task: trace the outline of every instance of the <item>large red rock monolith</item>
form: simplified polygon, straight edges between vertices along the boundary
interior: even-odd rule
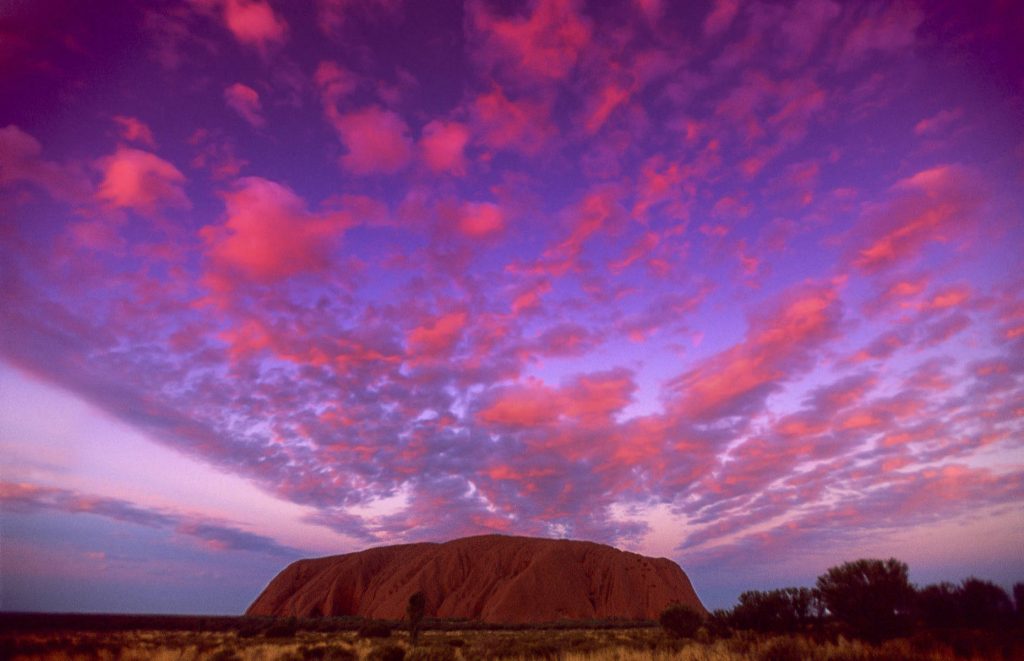
[[[409,597],[418,590],[427,594],[427,617],[462,618],[493,623],[532,623],[572,620],[611,619],[654,620],[669,603],[679,602],[706,613],[686,574],[671,559],[647,557],[590,542],[492,535],[486,535],[438,543],[423,543],[373,548],[360,552],[294,562],[277,575],[248,609],[246,615],[299,617],[352,615],[397,621],[404,616]]]

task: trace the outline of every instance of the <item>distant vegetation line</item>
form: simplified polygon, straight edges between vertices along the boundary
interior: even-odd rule
[[[226,632],[230,631],[259,633],[283,621],[294,631],[322,632],[358,632],[375,625],[396,629],[404,625],[399,621],[385,621],[353,616],[312,617],[306,618],[259,616],[215,616],[191,615],[9,612],[0,612],[0,632],[57,631],[84,631],[105,632],[145,630],[156,631]],[[658,627],[658,622],[645,620],[577,620],[527,624],[505,624],[459,619],[428,618],[424,618],[421,628],[430,631],[489,630],[499,631],[589,629],[637,629]]]
[[[749,591],[741,594],[736,606],[729,610],[716,610],[700,622],[710,633],[721,635],[731,631],[751,631],[768,634],[831,633],[847,635],[870,642],[878,642],[926,630],[975,629],[997,629],[1020,628],[1024,620],[1024,583],[1017,583],[1013,589],[1013,598],[1001,587],[989,581],[971,577],[958,584],[946,582],[918,587],[909,582],[907,564],[891,557],[887,560],[862,559],[830,568],[818,578],[813,588],[794,587],[765,591]],[[690,623],[681,627],[687,630],[695,628]],[[662,624],[666,627],[666,617],[663,613]]]

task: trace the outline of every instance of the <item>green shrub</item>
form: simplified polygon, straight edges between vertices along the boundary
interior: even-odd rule
[[[916,595],[916,608],[920,619],[926,627],[938,629],[946,629],[958,626],[963,619],[962,606],[958,588],[950,583],[945,582],[937,584],[929,585],[919,590]]]
[[[417,643],[420,630],[426,609],[426,595],[421,591],[417,591],[409,597],[406,612],[409,622],[409,630],[411,643],[414,647]]]
[[[250,638],[262,634],[268,626],[270,620],[263,618],[244,617],[237,626],[237,633],[240,638]]]
[[[352,650],[345,647],[339,647],[319,646],[317,647],[304,647],[300,651],[303,661],[357,661],[358,655]]]
[[[886,561],[863,559],[831,568],[817,579],[817,589],[823,603],[836,619],[855,635],[872,642],[878,642],[901,634],[909,627],[909,612],[916,594],[909,582],[907,565],[893,558]]]
[[[678,638],[689,638],[694,636],[703,623],[703,616],[695,610],[687,606],[678,603],[674,603],[666,607],[659,617],[659,622],[663,629],[671,635]]]
[[[815,614],[819,610],[817,597],[813,591],[807,588],[795,588],[791,587],[764,592],[760,591],[747,591],[740,595],[739,602],[727,616],[729,623],[736,628],[749,629],[765,633],[796,633],[805,630],[809,624],[815,620]]]
[[[294,637],[298,630],[298,620],[294,617],[290,617],[286,619],[278,619],[270,623],[263,631],[263,636],[270,638],[289,638]]]
[[[392,627],[388,622],[377,620],[368,620],[360,626],[357,633],[359,637],[368,638],[387,638],[391,636],[392,632]]]
[[[995,628],[1007,625],[1011,622],[1014,614],[1014,605],[1009,596],[1002,588],[991,582],[971,577],[962,582],[959,592],[966,626],[980,628]]]
[[[373,650],[368,657],[371,661],[404,661],[406,654],[405,649],[397,645],[387,645]]]

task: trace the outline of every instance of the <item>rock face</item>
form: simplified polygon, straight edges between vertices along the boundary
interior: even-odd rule
[[[671,559],[651,558],[590,542],[490,535],[459,539],[444,543],[423,543],[375,548],[355,553],[294,562],[275,577],[247,611],[246,615],[273,616],[318,616],[351,615],[394,620],[403,619],[409,597],[418,590],[426,593],[428,617],[463,618],[494,623],[524,623],[615,618],[654,620],[669,603],[677,601],[706,613],[686,574]]]

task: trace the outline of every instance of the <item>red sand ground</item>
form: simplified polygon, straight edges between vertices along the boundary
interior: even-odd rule
[[[441,544],[425,543],[375,548],[351,554],[296,561],[279,573],[249,608],[246,615],[307,616],[355,615],[373,618],[399,620],[404,616],[409,596],[420,589],[427,595],[427,617],[464,618],[494,623],[531,623],[571,620],[619,618],[654,620],[669,603],[676,601],[706,612],[685,573],[672,560],[651,558],[590,542],[489,535],[460,539]]]

